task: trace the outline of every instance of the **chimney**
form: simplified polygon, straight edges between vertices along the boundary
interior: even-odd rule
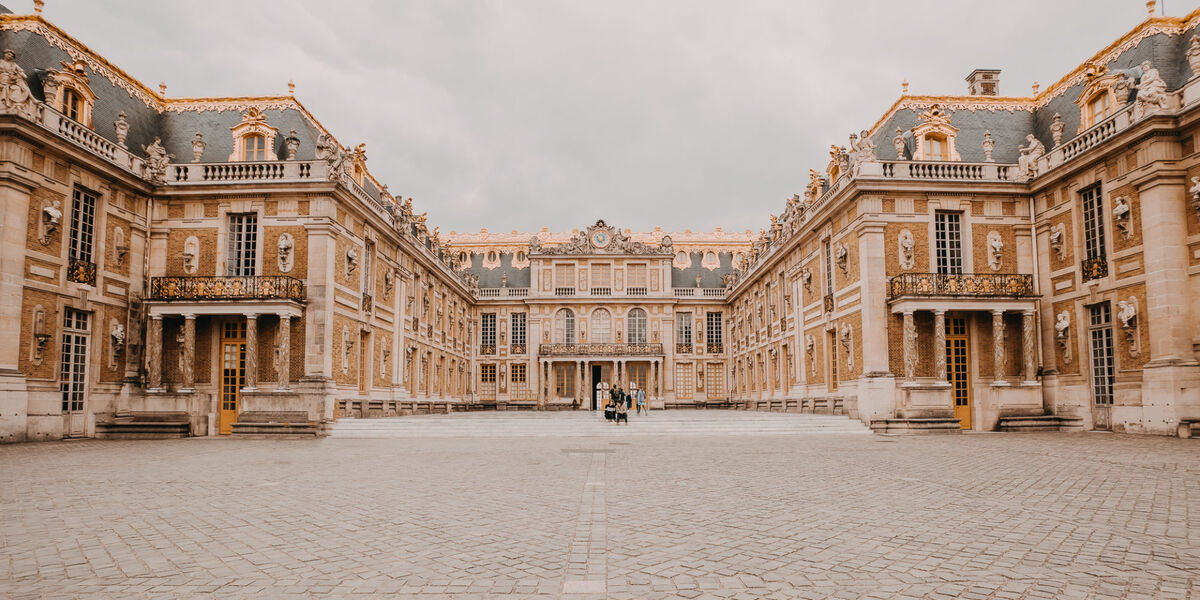
[[[976,69],[969,74],[965,79],[968,84],[969,94],[974,96],[978,95],[989,96],[998,96],[999,74],[1001,70],[981,69]]]

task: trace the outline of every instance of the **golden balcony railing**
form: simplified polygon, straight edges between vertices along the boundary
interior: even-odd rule
[[[480,355],[493,355],[497,352],[495,344],[482,344],[480,347]]]
[[[1033,276],[1025,274],[948,274],[926,273],[908,273],[891,277],[888,286],[889,298],[893,299],[906,296],[1004,297],[1029,297],[1034,296]]]
[[[510,345],[510,354],[524,354],[526,351],[526,344],[520,344],[514,343]]]
[[[711,342],[707,344],[707,350],[709,353],[716,354],[723,352],[723,345],[720,343],[713,343]]]
[[[71,259],[68,266],[67,273],[67,280],[92,286],[96,286],[97,268],[96,263],[79,260],[75,259]]]
[[[581,343],[577,344],[557,343],[539,344],[539,355],[546,356],[566,356],[577,355],[600,356],[646,356],[663,354],[663,347],[661,343],[624,344],[620,343]]]
[[[678,354],[684,354],[692,352],[692,343],[677,343],[674,351]]]
[[[177,277],[151,277],[150,288],[150,300],[232,300],[255,299],[281,299],[305,302],[304,283],[297,279],[285,276],[230,276],[224,277],[202,276],[181,276]]]
[[[1105,256],[1084,259],[1081,264],[1081,268],[1082,280],[1085,282],[1097,279],[1101,279],[1108,276],[1108,264]]]

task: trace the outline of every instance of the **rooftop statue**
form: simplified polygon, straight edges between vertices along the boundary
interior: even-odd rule
[[[1139,119],[1144,116],[1157,113],[1168,108],[1168,96],[1166,83],[1161,77],[1158,70],[1154,68],[1149,60],[1141,62],[1141,76],[1137,83],[1130,86],[1137,91],[1133,113],[1133,119]]]
[[[1044,145],[1032,134],[1028,134],[1026,138],[1030,145],[1019,147],[1020,155],[1018,162],[1018,175],[1023,180],[1031,179],[1037,176],[1038,172],[1038,161],[1046,152]]]
[[[0,108],[4,113],[20,115],[30,120],[37,120],[37,102],[33,97],[29,88],[25,71],[15,62],[15,52],[6,48],[3,52],[3,58],[0,62]]]

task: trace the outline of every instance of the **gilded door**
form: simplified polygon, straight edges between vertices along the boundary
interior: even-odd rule
[[[970,429],[972,425],[972,414],[970,398],[969,370],[969,338],[967,332],[967,323],[965,317],[951,317],[946,320],[946,354],[947,376],[952,389],[955,417],[960,419],[962,429]]]
[[[240,391],[245,384],[245,372],[246,348],[245,344],[246,326],[244,321],[224,323],[222,331],[221,355],[221,390],[219,424],[219,433],[223,435],[232,433],[232,425],[237,419],[240,401]]]

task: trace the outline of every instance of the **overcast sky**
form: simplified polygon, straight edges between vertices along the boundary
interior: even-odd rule
[[[370,171],[397,195],[410,196],[442,231],[579,228],[599,218],[628,229],[756,229],[806,184],[808,168],[824,169],[830,144],[846,145],[848,133],[870,127],[895,100],[906,77],[912,93],[965,93],[964,77],[974,68],[1000,68],[1003,95],[1027,95],[1034,79],[1047,86],[1145,18],[1143,0],[870,1],[648,0],[497,0],[493,1],[207,0],[200,2],[128,0],[46,0],[45,16],[152,88],[165,79],[169,96],[283,95],[294,78],[297,97],[347,146],[366,141]],[[1166,0],[1166,14],[1183,15],[1195,4]],[[0,0],[15,12],[32,12],[32,0]]]

